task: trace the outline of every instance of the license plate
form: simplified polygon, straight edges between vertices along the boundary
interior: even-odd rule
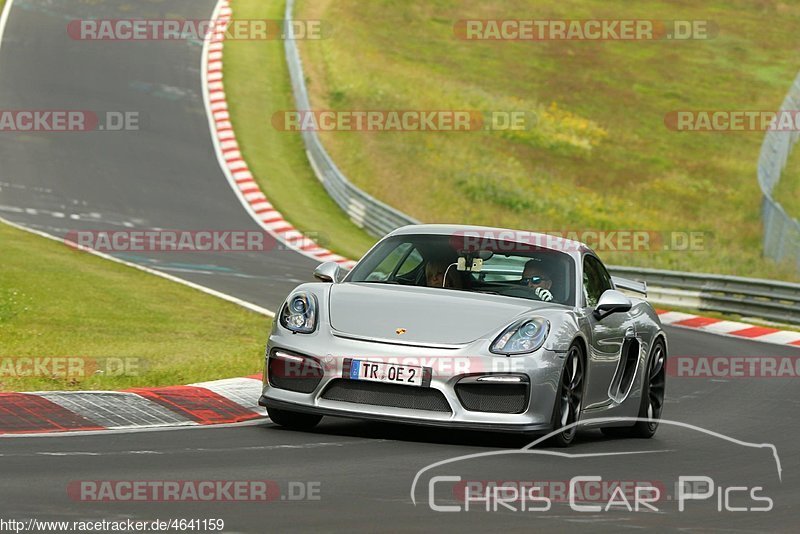
[[[404,365],[382,362],[373,362],[366,360],[351,359],[350,364],[349,372],[344,376],[354,380],[359,380],[417,386],[422,386],[426,383],[424,368],[422,367]]]

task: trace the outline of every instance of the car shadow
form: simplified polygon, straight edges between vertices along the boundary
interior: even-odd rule
[[[495,432],[420,426],[400,423],[361,421],[330,416],[326,416],[320,424],[311,430],[301,431],[289,429],[275,424],[268,424],[263,427],[265,432],[286,432],[306,434],[317,436],[331,436],[368,439],[401,441],[405,442],[447,445],[456,445],[468,447],[507,449],[518,449],[526,446],[543,435],[525,435]],[[581,430],[576,436],[572,446],[577,446],[583,443],[609,440],[597,430]],[[551,448],[555,450],[560,449],[543,443],[536,448]]]

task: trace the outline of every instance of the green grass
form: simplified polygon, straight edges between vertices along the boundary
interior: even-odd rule
[[[470,223],[545,230],[612,229],[706,232],[708,248],[692,252],[600,253],[610,263],[797,280],[800,276],[789,264],[777,265],[761,257],[760,195],[755,168],[764,132],[708,133],[675,132],[664,127],[664,116],[672,110],[777,110],[798,70],[790,47],[800,20],[800,5],[739,0],[696,3],[563,0],[557,2],[445,0],[409,3],[392,0],[300,1],[294,18],[324,20],[333,30],[331,38],[300,42],[314,109],[424,109],[531,110],[539,113],[539,126],[530,132],[412,133],[329,132],[322,135],[324,145],[350,180],[373,195],[423,221]],[[465,42],[453,38],[453,22],[464,18],[532,18],[562,19],[710,19],[721,28],[715,40],[683,42]],[[228,52],[247,45],[262,51],[249,57],[247,88],[236,88],[226,73],[227,90],[240,92],[231,101],[263,128],[236,126],[250,153],[280,150],[273,143],[300,144],[289,136],[267,131],[270,114],[291,104],[274,100],[289,93],[279,51],[273,42],[253,45],[233,44],[226,47],[226,66],[241,68],[246,54]],[[311,184],[291,178],[282,186],[290,192],[281,202],[290,221],[306,216],[307,207],[291,203],[311,201],[326,213],[334,208],[309,194]],[[235,17],[278,17],[278,4],[237,0]],[[276,94],[271,107],[267,94],[256,107],[240,97],[246,91]],[[265,67],[281,63],[264,86]],[[346,235],[334,234],[337,243],[349,243]],[[284,175],[264,172],[266,181]],[[789,195],[798,198],[796,179]]]
[[[354,225],[330,198],[311,170],[300,134],[278,131],[272,127],[271,118],[276,111],[295,109],[284,55],[283,42],[278,40],[230,41],[225,44],[224,61],[224,78],[230,113],[243,154],[251,170],[272,204],[302,232],[315,236],[320,244],[346,257],[359,258],[376,240]],[[236,19],[282,19],[284,3],[272,0],[237,0],[234,5]]]
[[[0,224],[0,382],[0,391],[68,390],[73,389],[117,389],[139,386],[174,385],[260,373],[262,366],[262,353],[271,323],[269,319],[233,304],[167,280],[72,249],[64,245]],[[15,377],[17,364],[30,357],[41,358],[87,358],[100,360],[101,369],[111,373],[71,377],[59,375],[27,377]],[[118,375],[113,363],[124,361],[128,372]],[[95,370],[91,362],[84,368]]]

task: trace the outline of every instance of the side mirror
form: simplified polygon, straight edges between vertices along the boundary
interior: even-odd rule
[[[342,269],[335,261],[330,261],[320,264],[314,271],[313,276],[322,282],[339,283],[342,277]]]
[[[616,290],[609,289],[602,294],[593,312],[593,316],[598,320],[601,320],[605,317],[614,313],[629,311],[632,307],[632,303],[630,299],[620,292]]]

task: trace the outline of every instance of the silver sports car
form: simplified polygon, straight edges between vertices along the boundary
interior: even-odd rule
[[[584,244],[543,234],[474,226],[423,225],[402,227],[383,238],[348,273],[332,262],[320,265],[313,274],[321,282],[301,284],[284,300],[267,343],[261,404],[275,423],[294,428],[312,428],[325,415],[481,430],[530,433],[557,432],[551,441],[565,447],[574,439],[577,424],[599,427],[607,434],[651,437],[656,431],[664,402],[667,340],[656,312],[645,299],[625,296],[619,289],[645,294],[645,284],[612,277],[594,252]],[[632,426],[631,420],[608,421],[615,418],[637,418]]]

